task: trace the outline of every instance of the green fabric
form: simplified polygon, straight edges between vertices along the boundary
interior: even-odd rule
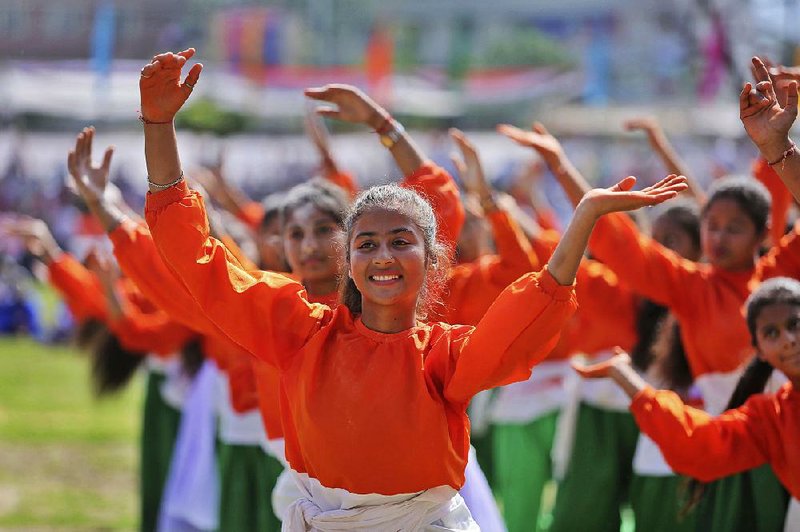
[[[552,467],[550,455],[556,428],[558,413],[554,412],[543,416],[527,424],[499,424],[494,426],[494,438],[493,442],[496,479],[496,495],[501,505],[508,532],[529,532],[541,528],[540,517],[542,493],[546,484],[552,477]]]
[[[697,507],[698,532],[782,532],[789,502],[789,495],[777,479],[768,464],[758,468],[739,474],[724,478],[708,485],[704,497]]]
[[[583,403],[579,407],[575,438],[568,468],[565,477],[558,487],[550,532],[619,532],[621,524],[620,512],[628,497],[628,489],[632,476],[632,460],[639,434],[638,428],[630,413],[605,410]]]
[[[693,532],[696,528],[696,510],[683,517],[679,517],[686,499],[684,487],[689,480],[684,477],[675,475],[671,476],[646,476],[634,474],[630,491],[630,500],[634,515],[636,530],[650,532]]]
[[[493,491],[495,490],[496,483],[493,450],[493,438],[494,426],[490,425],[485,432],[479,436],[471,435],[470,442],[475,449],[478,463]]]
[[[233,445],[220,443],[219,450],[220,478],[221,489],[220,498],[219,530],[225,532],[247,532],[254,531],[265,532],[280,531],[281,523],[273,513],[271,501],[271,495],[278,477],[283,469],[279,461],[265,453],[260,446]]]
[[[163,400],[160,389],[165,380],[165,375],[153,372],[148,372],[145,395],[141,439],[140,472],[141,507],[141,520],[140,529],[145,532],[154,532],[156,529],[163,490],[169,470],[174,445],[177,435],[181,413]]]

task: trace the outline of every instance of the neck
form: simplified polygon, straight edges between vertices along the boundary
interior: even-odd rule
[[[322,296],[333,293],[337,290],[338,282],[336,279],[324,279],[322,280],[317,280],[311,281],[307,280],[303,280],[303,284],[308,294],[316,296]]]
[[[416,312],[415,307],[410,308],[400,305],[396,305],[392,306],[371,304],[366,301],[362,301],[362,310],[361,319],[363,324],[368,328],[378,332],[390,334],[400,332],[411,328],[416,325]]]

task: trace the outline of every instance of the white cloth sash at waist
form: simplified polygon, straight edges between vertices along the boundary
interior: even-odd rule
[[[147,368],[150,372],[163,375],[165,379],[159,390],[164,401],[169,405],[177,410],[181,410],[192,383],[192,380],[183,369],[183,365],[180,356],[176,354],[167,358],[160,358],[154,355],[148,355],[146,361]]]
[[[292,473],[304,496],[293,503],[287,510],[282,528],[283,532],[324,532],[353,531],[397,532],[428,531],[479,532],[479,528],[472,518],[462,498],[451,486],[441,486],[418,493],[393,495],[367,494],[356,494],[340,488],[328,488],[306,474]]]

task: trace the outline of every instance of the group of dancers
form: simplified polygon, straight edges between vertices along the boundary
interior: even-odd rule
[[[312,135],[321,156],[321,175],[257,202],[248,198],[220,173],[188,175],[180,164],[174,119],[199,81],[202,68],[191,50],[156,55],[141,71],[140,88],[148,187],[144,217],[130,209],[108,179],[113,149],[96,165],[91,158],[95,129],[83,129],[68,156],[68,170],[84,203],[109,236],[114,258],[97,250],[81,261],[58,246],[44,222],[20,216],[3,223],[2,232],[22,238],[42,263],[78,323],[78,345],[91,352],[97,391],[117,391],[144,361],[147,374],[141,453],[141,530],[431,531],[619,531],[622,508],[629,504],[638,531],[800,530],[800,362],[800,238],[787,224],[794,198],[800,198],[800,156],[788,133],[797,115],[797,72],[753,61],[754,83],[746,83],[739,98],[742,124],[761,154],[751,177],[721,178],[704,192],[652,124],[641,122],[672,173],[654,185],[636,191],[636,178],[626,177],[608,189],[590,187],[553,135],[539,123],[529,130],[501,124],[497,132],[539,153],[575,208],[563,233],[543,205],[522,205],[491,187],[474,146],[460,130],[450,132],[462,156],[456,160],[462,191],[448,172],[430,161],[397,120],[360,90],[343,84],[305,90],[321,116],[369,127],[405,176],[401,182],[359,190],[356,179],[338,167],[319,131]],[[650,224],[625,212],[658,205]]]

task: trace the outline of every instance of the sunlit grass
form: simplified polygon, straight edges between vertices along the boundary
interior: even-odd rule
[[[132,529],[136,527],[138,441],[142,384],[137,377],[123,394],[114,398],[98,400],[91,395],[86,358],[71,349],[41,346],[27,339],[0,339],[0,529],[19,528]]]

